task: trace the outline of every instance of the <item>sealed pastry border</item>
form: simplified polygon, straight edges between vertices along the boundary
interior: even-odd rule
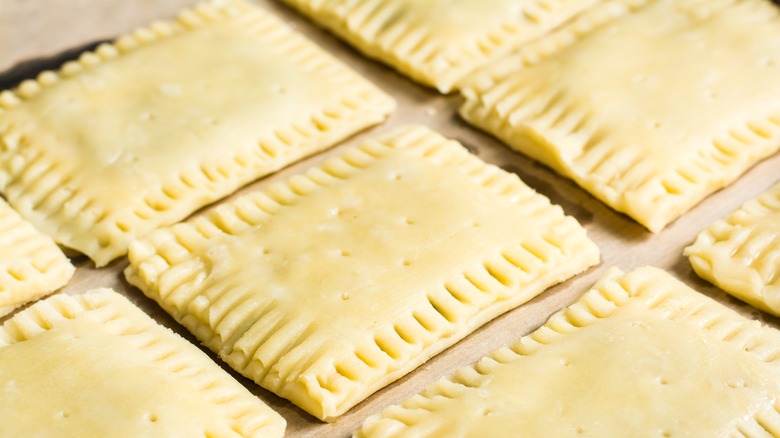
[[[0,318],[17,307],[46,295],[64,286],[74,274],[75,268],[51,238],[35,230],[33,226],[26,222],[6,203],[0,198],[0,234],[8,240],[7,244],[0,245],[4,257],[12,256],[14,260],[9,263],[0,262]]]
[[[780,147],[780,111],[751,120],[736,120],[732,126],[718,128],[709,142],[700,146],[696,157],[688,162],[674,164],[664,172],[651,173],[642,155],[610,142],[609,135],[591,123],[593,109],[578,107],[566,99],[565,93],[555,86],[544,88],[524,83],[501,67],[496,74],[505,77],[491,86],[489,76],[483,76],[484,89],[476,87],[465,93],[466,100],[460,109],[460,115],[472,125],[493,135],[511,147],[550,167],[557,172],[573,180],[594,196],[614,209],[630,216],[654,233],[658,233],[668,224],[717,190],[730,184],[756,163],[777,152]],[[691,0],[691,9],[703,14],[729,13],[739,7],[762,23],[752,22],[753,26],[780,22],[780,10],[768,1],[725,0],[710,4],[697,0]],[[564,161],[556,147],[547,138],[576,138],[582,153]],[[583,29],[594,29],[622,16],[627,12],[642,9],[630,8],[616,15],[602,14],[610,9],[604,9],[583,18]],[[605,183],[588,177],[601,167],[617,168],[614,173],[621,176]],[[561,39],[573,43],[570,37],[588,34],[569,31]],[[614,184],[631,181],[631,189],[624,191]],[[515,61],[515,68],[521,64]]]
[[[683,321],[700,330],[716,340],[734,345],[758,361],[780,365],[780,332],[743,317],[732,310],[696,292],[657,268],[645,267],[626,273],[612,267],[599,282],[572,305],[559,311],[537,330],[504,347],[494,350],[473,365],[461,368],[452,375],[440,379],[424,391],[411,397],[399,405],[390,406],[381,413],[368,418],[355,437],[381,437],[398,436],[414,427],[420,417],[429,418],[434,415],[438,406],[468,391],[478,390],[489,381],[493,372],[503,366],[530,356],[561,339],[576,335],[578,331],[612,315],[620,307],[639,300],[647,312],[671,321]],[[738,422],[735,428],[745,436],[776,436],[780,421],[780,402],[775,401],[771,409],[760,409],[752,415],[747,415]],[[435,432],[426,428],[427,435]]]
[[[430,29],[397,20],[396,15],[402,5],[386,0],[339,1],[301,0],[284,0],[289,4],[356,47],[367,56],[385,62],[402,73],[423,84],[447,93],[460,87],[459,83],[476,69],[549,31],[573,16],[570,10],[581,11],[600,0],[534,0],[523,9],[524,22],[509,19],[501,23],[488,32],[463,44],[453,45],[431,34]],[[538,29],[534,33],[528,29]],[[382,28],[378,33],[373,30]]]
[[[756,224],[768,217],[775,217],[780,224],[780,182],[766,192],[744,204],[726,218],[717,221],[698,235],[695,242],[685,249],[685,254],[698,275],[734,296],[776,316],[780,315],[780,296],[773,295],[770,288],[780,291],[780,235],[769,236],[765,233],[756,234]],[[739,260],[735,259],[736,253],[747,254]]]
[[[198,349],[179,336],[159,325],[123,297],[109,289],[97,289],[80,295],[74,296],[60,294],[39,302],[15,315],[0,327],[0,349],[11,347],[15,344],[27,341],[50,330],[56,330],[59,325],[69,320],[86,320],[100,324],[109,334],[128,338],[140,350],[146,350],[154,359],[157,366],[187,382],[203,394],[203,398],[213,405],[223,406],[230,414],[225,420],[237,434],[249,437],[283,436],[286,421],[255,397]]]
[[[379,123],[395,108],[394,100],[304,37],[296,33],[272,14],[241,0],[211,0],[182,11],[174,21],[157,21],[81,55],[78,60],[65,63],[59,71],[43,71],[36,79],[23,81],[18,88],[0,92],[0,164],[0,190],[23,217],[60,243],[88,255],[99,267],[126,253],[130,240],[158,227],[177,222],[201,206],[229,194],[240,186],[327,147],[365,127]],[[218,159],[202,163],[198,169],[178,169],[160,179],[159,189],[146,195],[123,211],[107,211],[79,190],[70,190],[65,187],[78,168],[68,168],[72,163],[55,162],[3,118],[3,114],[63,80],[76,77],[83,72],[143,46],[211,24],[233,22],[237,28],[267,39],[268,45],[304,69],[343,83],[343,96],[336,104],[322,108],[320,112],[307,119],[295,120],[288,126],[279,126],[271,136],[257,139],[252,149],[226,151]],[[63,225],[78,226],[73,233],[64,232]]]
[[[565,278],[569,278],[598,263],[600,253],[575,219],[564,215],[562,210],[521,182],[519,178],[481,160],[467,152],[460,144],[423,127],[412,126],[402,128],[348,150],[343,154],[267,190],[251,193],[219,207],[193,221],[153,232],[130,246],[130,265],[125,272],[129,282],[138,287],[238,371],[268,389],[291,400],[320,419],[332,420],[369,395],[404,375],[493,318],[527,301]],[[281,209],[293,208],[298,200],[310,193],[327,188],[332,182],[346,180],[394,150],[402,148],[474,181],[480,188],[506,198],[507,204],[527,205],[528,216],[548,225],[526,241],[509,243],[497,254],[486,254],[479,268],[457,274],[439,288],[422,293],[418,305],[398,321],[385,321],[346,357],[332,357],[323,351],[311,357],[290,359],[281,352],[275,363],[262,363],[253,356],[273,331],[275,345],[281,344],[288,353],[306,337],[300,329],[269,326],[261,334],[254,329],[264,321],[251,315],[263,315],[265,303],[247,304],[241,285],[220,282],[220,301],[207,304],[220,310],[207,314],[214,327],[195,315],[205,304],[198,300],[202,278],[198,256],[189,249],[222,235],[239,235],[265,222]],[[240,328],[250,323],[258,341],[254,346],[242,345],[241,351],[232,348],[243,333],[217,333],[214,328],[227,318]],[[276,366],[281,362],[293,363],[296,368],[285,370]]]
[[[625,15],[640,9],[655,0],[607,0],[592,7],[583,12],[553,31],[520,47],[508,54],[484,66],[465,78],[460,84],[460,93],[468,99],[478,99],[489,91],[492,87],[520,69],[525,68],[559,52],[595,30],[600,28]]]

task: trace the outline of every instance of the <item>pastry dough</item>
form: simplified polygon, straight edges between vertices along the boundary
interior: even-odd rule
[[[458,87],[458,82],[479,67],[544,34],[600,0],[336,0],[284,0],[356,47],[366,55],[388,64],[417,81],[446,93]]]
[[[285,427],[285,421],[210,360],[204,353],[177,335],[157,324],[123,297],[107,288],[76,296],[58,295],[40,302],[14,316],[0,328],[0,415],[3,419],[1,435],[12,437],[42,436],[115,437],[165,436],[252,437],[282,437]]]
[[[738,298],[774,315],[780,316],[780,184],[776,184],[771,190],[755,199],[748,202],[724,220],[717,221],[698,236],[694,244],[685,249],[685,253],[698,275]]]
[[[674,437],[679,436],[738,436],[743,437],[778,436],[780,425],[780,332],[744,317],[689,288],[656,268],[641,268],[625,275],[615,270],[573,305],[554,315],[542,328],[510,345],[494,351],[473,366],[458,370],[453,376],[441,379],[423,392],[368,419],[355,437],[468,436],[511,436],[522,430],[523,436],[597,436],[601,437],[640,436]]]
[[[493,318],[599,262],[598,250],[577,222],[512,175],[479,160],[458,144],[423,127],[411,126],[388,133],[266,191],[248,194],[188,223],[157,231],[130,245],[127,279],[146,293],[238,371],[318,417],[330,421],[383,386],[394,381]]]
[[[32,301],[56,290],[67,284],[75,271],[74,267],[52,239],[40,233],[31,225],[23,220],[0,198],[0,317],[27,302]]]
[[[395,101],[266,12],[239,0],[214,0],[182,13],[176,21],[157,22],[82,55],[79,60],[65,64],[59,73],[44,72],[35,80],[25,81],[17,90],[0,93],[0,190],[22,216],[63,245],[85,253],[100,266],[125,253],[130,240],[160,226],[180,221],[198,208],[228,194],[244,184],[331,145],[365,127],[382,121],[394,106]]]
[[[552,31],[514,50],[509,54],[487,64],[465,78],[459,83],[460,93],[469,98],[476,99],[481,93],[485,93],[498,82],[510,76],[519,70],[540,62],[570,46],[594,31],[629,13],[636,11],[655,0],[602,0],[596,5],[584,11]]]
[[[569,178],[612,207],[631,216],[655,233],[717,189],[729,184],[753,164],[780,149],[780,21],[777,7],[764,0],[655,0],[643,7],[636,7],[616,19],[592,26],[590,31],[572,34],[576,39],[542,61],[515,71],[486,89],[472,93],[460,111],[465,119]]]

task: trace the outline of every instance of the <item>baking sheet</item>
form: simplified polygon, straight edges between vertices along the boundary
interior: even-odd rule
[[[554,312],[571,303],[586,290],[612,265],[627,270],[651,264],[668,271],[683,282],[750,317],[780,329],[780,319],[762,313],[728,296],[695,275],[682,251],[702,229],[773,185],[780,176],[780,155],[776,155],[754,167],[734,184],[710,197],[660,233],[653,235],[627,217],[613,211],[568,180],[508,149],[492,138],[466,125],[455,113],[462,100],[457,96],[444,96],[414,83],[380,64],[369,60],[287,8],[270,0],[254,1],[273,11],[343,61],[372,80],[398,100],[398,109],[386,123],[358,135],[325,153],[305,160],[245,188],[235,195],[258,189],[302,171],[374,134],[408,123],[424,124],[462,143],[484,160],[516,173],[529,185],[549,198],[582,223],[602,251],[602,264],[562,285],[552,288],[529,303],[496,319],[397,382],[382,390],[330,425],[323,423],[222,365],[251,391],[286,418],[288,423],[287,436],[349,436],[367,417],[422,390],[438,378],[475,361],[488,352],[528,333],[540,325]],[[40,70],[57,67],[80,51],[156,18],[170,16],[182,7],[193,4],[192,0],[136,0],[129,2],[118,0],[0,0],[0,88],[12,87],[22,79],[35,76]],[[79,269],[63,293],[78,294],[96,287],[111,287],[123,294],[162,324],[197,344],[195,339],[142,293],[124,281],[122,271],[128,263],[124,257],[101,270],[84,257],[73,259]],[[216,362],[222,364],[216,356],[203,348]]]

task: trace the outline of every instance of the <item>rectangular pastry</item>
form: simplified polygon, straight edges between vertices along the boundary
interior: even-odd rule
[[[780,332],[741,316],[655,268],[641,268],[626,274],[613,270],[573,305],[555,314],[538,330],[437,382],[423,392],[366,420],[356,437],[444,436],[515,436],[519,432],[528,437],[623,437],[636,436],[767,437],[780,435]]]
[[[460,81],[479,67],[544,34],[601,0],[427,0],[284,0],[350,43],[367,56],[380,60],[415,80],[445,93],[457,88]]]
[[[489,132],[513,148],[565,175],[614,209],[625,213],[656,233],[714,191],[731,183],[752,165],[780,149],[780,21],[778,7],[765,0],[660,0],[641,2],[626,0],[627,8],[610,20],[601,15],[582,22],[579,31],[571,32],[560,43],[561,48],[538,62],[510,73],[502,72],[492,85],[477,84],[461,109],[462,116],[474,125]]]
[[[490,320],[599,262],[599,251],[576,221],[512,175],[471,155],[459,144],[421,126],[410,126],[383,135],[269,189],[245,195],[187,223],[156,231],[130,245],[127,279],[154,300],[236,370],[321,419],[331,421],[374,392],[397,379]]]
[[[169,330],[159,325],[114,291],[103,289],[76,296],[60,294],[37,303],[15,315],[0,327],[0,415],[3,419],[0,435],[11,437],[100,437],[117,436],[140,437],[283,437],[286,421],[255,397],[197,348]]]
[[[35,80],[24,81],[16,90],[0,93],[0,190],[23,217],[61,244],[85,253],[100,267],[126,252],[129,241],[155,228],[177,222],[200,207],[229,194],[242,185],[329,146],[367,126],[381,122],[395,106],[391,98],[267,12],[239,0],[213,0],[182,12],[176,20],[155,22],[64,65],[59,72],[44,72]]]
[[[33,226],[23,220],[10,206],[0,199],[0,318],[20,306],[48,294],[66,285],[76,269],[52,239],[36,230]]]
[[[698,275],[716,285],[726,292],[750,304],[774,315],[780,316],[780,183],[764,194],[746,203],[727,218],[716,222],[699,234],[695,242],[685,249],[685,254]]]

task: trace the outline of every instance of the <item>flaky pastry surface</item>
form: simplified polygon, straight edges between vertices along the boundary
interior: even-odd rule
[[[502,55],[545,34],[578,13],[599,2],[598,0],[334,0],[284,0],[344,39],[368,56],[380,60],[419,82],[445,92],[458,88],[461,81],[477,68]]]
[[[26,222],[6,203],[0,198],[0,316],[5,315],[17,307],[55,291],[68,283],[74,272],[75,268],[52,239],[36,230],[32,225]]]
[[[646,267],[624,274],[614,269],[573,305],[555,314],[538,330],[439,381],[421,393],[366,420],[356,437],[511,436],[520,431],[527,436],[648,436],[757,437],[778,436],[780,421],[780,332],[748,319],[682,284],[663,271]]]
[[[586,16],[572,31],[562,33],[539,62],[527,65],[517,60],[514,72],[505,61],[494,75],[484,74],[471,88],[460,114],[472,124],[495,135],[511,147],[543,163],[571,179],[616,210],[625,213],[656,233],[711,193],[731,183],[756,162],[778,151],[780,144],[780,84],[776,79],[780,70],[780,14],[776,5],[764,0],[657,0],[653,1],[622,1],[626,5]]]
[[[113,290],[101,289],[74,296],[60,294],[39,302],[15,315],[0,327],[0,415],[4,419],[0,434],[11,437],[36,436],[77,437],[83,438],[161,436],[282,437],[286,422],[248,391],[198,349],[179,336],[159,325]]]
[[[394,100],[267,12],[240,0],[213,0],[182,12],[176,20],[155,22],[64,65],[59,72],[42,72],[37,79],[24,82],[16,90],[0,93],[0,190],[23,217],[61,244],[85,253],[100,266],[125,253],[129,241],[155,228],[177,222],[200,207],[229,194],[242,185],[329,146],[367,126],[381,122],[394,107]]]
[[[765,193],[746,203],[726,218],[715,222],[708,228],[700,233],[694,243],[684,251],[698,275],[738,298],[774,315],[780,316],[780,184],[777,184]]]
[[[394,381],[489,320],[525,302],[550,287],[598,263],[599,252],[578,223],[517,178],[472,156],[459,144],[421,126],[404,127],[366,143],[267,190],[246,195],[192,222],[157,231],[131,245],[126,276],[238,371],[322,419],[331,420],[382,387]]]

